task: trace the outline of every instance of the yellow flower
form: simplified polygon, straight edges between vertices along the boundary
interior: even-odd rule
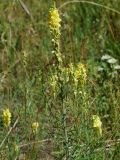
[[[59,30],[60,26],[61,26],[60,23],[61,21],[58,10],[56,9],[58,8],[51,8],[49,12],[49,26],[51,30]]]
[[[60,25],[61,19],[59,15],[58,9],[55,7],[54,7],[50,9],[49,14],[49,20],[48,18],[49,22],[48,20],[50,30],[52,37],[52,41],[53,49],[52,53],[54,53],[56,58],[60,68],[61,65],[62,63],[62,57],[60,51],[60,35],[61,35],[60,31],[61,23]]]
[[[32,130],[34,134],[37,133],[38,127],[39,127],[39,123],[38,122],[34,122],[33,124],[32,122]]]
[[[76,68],[74,74],[74,80],[76,84],[78,84],[78,80],[82,86],[83,85],[86,83],[86,78],[87,76],[85,66],[81,63],[79,63]]]
[[[11,122],[11,114],[8,108],[7,108],[3,110],[3,119],[4,127],[9,127]]]
[[[98,129],[98,130],[101,136],[102,134],[102,123],[99,117],[100,116],[94,115],[93,116],[92,120],[93,118],[93,127]]]

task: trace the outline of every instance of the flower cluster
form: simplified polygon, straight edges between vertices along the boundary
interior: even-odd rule
[[[49,26],[52,37],[52,42],[53,48],[52,52],[55,56],[58,63],[60,66],[62,63],[62,59],[60,51],[60,29],[61,25],[60,23],[61,21],[58,10],[56,7],[54,7],[50,9],[49,14],[49,18],[48,23],[49,21]]]
[[[86,68],[85,68],[84,64],[80,63],[77,64],[77,66],[75,66],[71,63],[69,66],[69,70],[70,74],[73,78],[74,93],[75,97],[77,93],[83,93],[82,90],[83,90],[86,83],[87,76],[86,72]]]
[[[58,11],[56,8],[51,8],[49,12],[49,26],[51,30],[55,30],[58,31],[61,25],[60,23],[61,21]]]
[[[10,126],[11,120],[11,113],[8,108],[7,108],[3,110],[3,122],[5,128],[6,126],[6,128]]]
[[[32,122],[32,131],[35,135],[36,134],[38,130],[39,124],[38,122],[34,122],[33,124]]]
[[[102,123],[99,117],[100,116],[95,115],[94,114],[92,118],[93,120],[93,127],[97,129],[98,129],[100,135],[102,135]]]
[[[74,80],[77,85],[78,83],[79,82],[82,87],[86,82],[86,76],[87,78],[85,66],[81,63],[79,63],[76,68],[74,74]]]

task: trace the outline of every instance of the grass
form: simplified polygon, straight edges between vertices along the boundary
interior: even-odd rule
[[[62,20],[60,48],[62,60],[62,65],[59,69],[59,64],[56,59],[56,55],[50,52],[54,49],[51,42],[52,37],[49,30],[48,21],[49,8],[51,7],[52,1],[25,0],[25,4],[30,12],[29,16],[18,1],[1,1],[0,6],[0,68],[0,145],[0,160],[22,160],[26,159],[33,160],[41,159],[39,160],[97,160],[120,160],[120,154],[120,87],[119,76],[120,70],[114,67],[120,65],[120,38],[119,34],[120,22],[120,15],[108,9],[85,3],[72,3],[61,8],[60,7],[65,1],[56,2]],[[119,13],[120,4],[119,0],[112,1],[94,0],[94,3],[99,3],[106,7],[117,10]],[[5,128],[3,122],[3,109],[8,108],[12,114],[11,123],[11,127]],[[100,119],[102,126],[94,127],[93,115],[97,115]],[[118,60],[114,64],[100,58],[105,55],[110,55],[112,59]],[[39,125],[35,134],[33,133],[32,124],[37,121]],[[98,127],[102,127],[102,135],[99,134]],[[102,71],[98,70],[102,67]]]

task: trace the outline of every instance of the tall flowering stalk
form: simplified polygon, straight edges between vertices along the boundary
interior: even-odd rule
[[[56,90],[57,92],[59,91],[59,101],[61,102],[60,115],[57,117],[59,118],[54,120],[56,121],[55,123],[57,124],[60,118],[61,120],[60,122],[62,125],[61,131],[64,138],[63,146],[64,146],[63,152],[65,152],[65,157],[68,157],[69,153],[68,141],[68,137],[66,127],[66,112],[65,99],[66,97],[64,93],[64,80],[60,77],[63,77],[63,63],[61,54],[60,49],[60,39],[61,31],[60,33],[61,23],[61,19],[58,10],[55,6],[51,8],[49,12],[49,26],[52,38],[52,46],[53,44],[52,54],[54,54],[56,58],[57,62],[55,69],[56,69],[54,75],[56,75],[51,77],[52,81],[51,85],[54,91],[55,91],[54,95],[56,95]],[[58,88],[59,86],[59,89]]]

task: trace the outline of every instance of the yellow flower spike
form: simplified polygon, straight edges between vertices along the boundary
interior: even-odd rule
[[[49,12],[49,17],[48,21],[50,30],[52,37],[52,41],[53,49],[52,53],[54,53],[57,61],[58,63],[59,68],[62,64],[62,58],[60,50],[60,35],[61,35],[60,31],[61,23],[60,25],[61,19],[62,18],[60,18],[58,10],[55,6],[55,5],[54,3],[54,7],[51,8]]]
[[[33,124],[32,122],[32,130],[34,134],[36,134],[38,130],[39,124],[38,122],[34,122]]]
[[[98,129],[100,135],[102,135],[102,123],[99,117],[100,116],[95,115],[94,114],[92,118],[93,120],[93,127]]]
[[[8,108],[7,108],[3,110],[3,122],[5,128],[6,126],[6,128],[10,126],[11,122],[11,113]]]
[[[58,8],[51,8],[49,12],[49,26],[51,30],[57,30],[58,31],[61,25],[60,23],[61,21],[58,10],[56,9]]]

